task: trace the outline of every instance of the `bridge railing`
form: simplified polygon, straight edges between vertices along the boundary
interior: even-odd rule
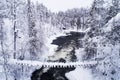
[[[42,62],[38,61],[24,60],[10,59],[9,59],[7,63],[8,64],[16,65],[25,66],[31,66],[44,67],[79,67],[77,66],[82,67],[86,67],[93,66],[99,63],[97,62],[99,61],[85,61],[79,62],[81,61],[77,62],[69,62],[65,63],[61,62]]]

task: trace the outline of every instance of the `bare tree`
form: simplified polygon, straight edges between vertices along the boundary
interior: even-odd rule
[[[13,20],[14,24],[14,59],[16,59],[16,1],[14,0],[13,5],[13,15],[14,19],[13,17],[14,22]]]

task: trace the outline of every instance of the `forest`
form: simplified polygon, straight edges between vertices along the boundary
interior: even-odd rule
[[[39,2],[34,3],[30,0],[0,0],[0,76],[1,80],[84,80],[120,80],[120,66],[119,62],[120,58],[120,6],[120,0],[94,0],[90,8],[77,8],[69,9],[66,11],[53,12],[41,3]],[[74,68],[46,68],[35,66],[17,65],[11,63],[15,60],[22,61],[27,60],[31,61],[50,62],[63,62],[65,63],[83,61],[97,61],[101,63],[87,68],[82,68],[78,67]],[[72,77],[73,73],[75,75]],[[83,75],[83,77],[78,75]],[[85,78],[85,76],[88,77],[89,78]],[[82,73],[83,70],[84,76]]]

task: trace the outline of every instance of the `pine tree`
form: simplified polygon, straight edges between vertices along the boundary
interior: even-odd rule
[[[36,22],[35,24],[36,18],[35,17],[34,4],[33,6],[30,0],[27,0],[28,4],[28,10],[27,14],[28,18],[28,22],[29,32],[28,30],[29,37],[30,41],[29,39],[29,45],[30,43],[29,47],[30,59],[33,60],[38,58],[37,54],[38,54],[37,50],[38,52],[38,46],[37,41],[38,43],[37,35],[37,31],[35,27],[36,27]]]

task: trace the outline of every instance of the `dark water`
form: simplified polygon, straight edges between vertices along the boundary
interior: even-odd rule
[[[54,44],[60,46],[68,45],[69,44],[73,41],[76,41],[74,42],[78,44],[77,41],[78,43],[79,39],[83,38],[85,35],[85,33],[79,32],[71,32],[65,36],[56,37],[58,38],[54,40],[53,40],[52,44]]]
[[[41,74],[39,73],[43,71],[41,70],[45,68],[42,68],[38,70],[37,70],[34,72],[33,73],[31,79],[32,80],[69,80],[65,77],[65,73],[69,72],[75,69],[74,67],[72,68],[51,68],[46,72]]]
[[[70,45],[74,46],[73,47],[73,49],[70,53],[71,58],[70,61],[73,62],[71,61],[76,61],[77,57],[75,55],[75,48],[81,47],[80,46],[80,45],[79,41],[80,43],[79,39],[83,38],[85,35],[85,33],[77,32],[71,32],[69,33],[65,36],[56,37],[58,38],[52,41],[54,42],[50,43],[53,44],[58,45],[58,47],[57,51],[60,51],[64,48],[69,46]],[[68,68],[49,68],[47,72],[43,72],[43,70],[46,68],[41,67],[43,68],[37,69],[39,70],[36,70],[32,73],[31,80],[68,80],[66,76],[65,75],[66,73],[74,70],[75,68],[76,67]],[[57,60],[57,62],[66,62],[65,59],[59,59],[61,60]]]

